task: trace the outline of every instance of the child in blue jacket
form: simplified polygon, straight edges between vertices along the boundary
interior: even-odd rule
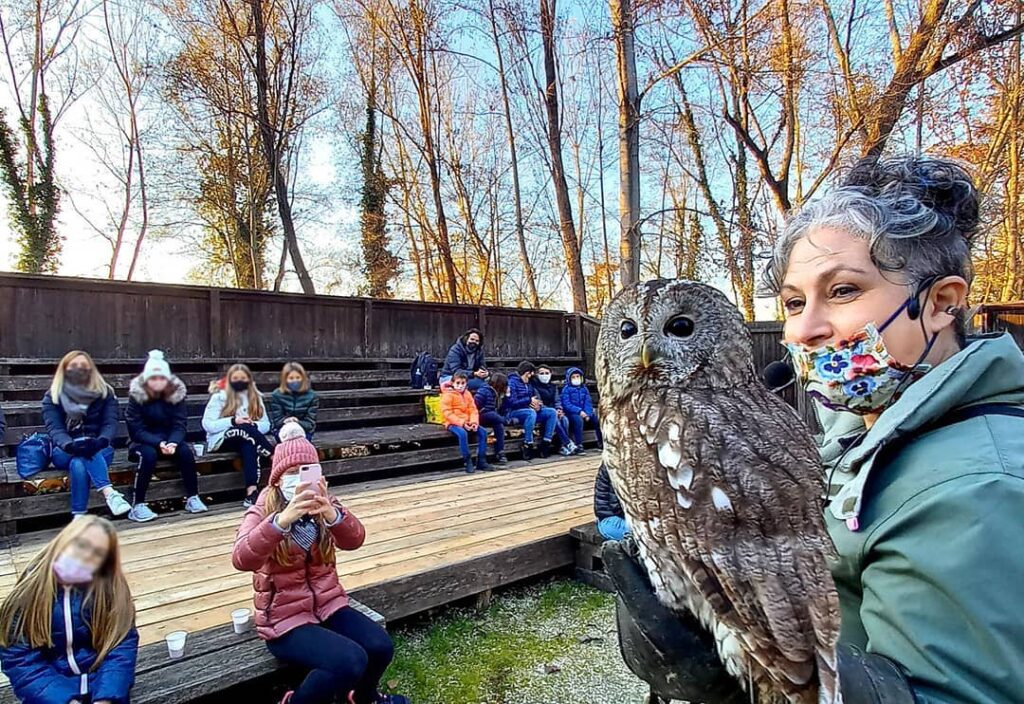
[[[0,608],[0,662],[17,698],[27,704],[67,704],[72,701],[117,704],[128,704],[135,676],[138,642],[132,596],[121,567],[116,530],[108,520],[89,514],[72,521],[30,561]]]
[[[590,393],[585,384],[582,370],[577,367],[570,367],[566,372],[566,380],[561,392],[561,401],[564,414],[568,418],[573,439],[577,447],[576,454],[584,454],[583,439],[584,424],[591,423],[596,432],[598,447],[603,447],[603,439],[601,433],[599,417],[593,405]]]

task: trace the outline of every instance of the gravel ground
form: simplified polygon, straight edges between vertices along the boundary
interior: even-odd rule
[[[618,652],[612,597],[571,580],[553,580],[500,593],[487,610],[451,609],[429,621],[395,630],[397,659],[384,678],[390,690],[406,694],[416,704],[641,704],[646,693],[644,685],[627,670]]]

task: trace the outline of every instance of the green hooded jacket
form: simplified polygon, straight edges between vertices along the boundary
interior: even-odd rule
[[[826,512],[826,523],[841,557],[833,569],[842,607],[842,641],[890,658],[904,667],[919,704],[1007,704],[1024,702],[1024,429],[1024,418],[991,413],[942,426],[941,419],[957,408],[983,403],[1024,405],[1024,356],[1008,334],[973,339],[965,348],[914,383],[841,458],[829,458],[842,482]],[[827,431],[849,434],[850,423],[825,423]]]

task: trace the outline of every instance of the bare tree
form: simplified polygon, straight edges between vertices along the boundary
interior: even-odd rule
[[[636,15],[633,0],[610,0],[610,4],[616,51],[619,95],[619,122],[620,186],[619,209],[621,234],[620,245],[620,274],[622,287],[626,287],[636,282],[640,274],[640,233],[638,227],[640,216],[640,174],[639,159],[640,137],[639,133],[640,101],[637,85],[636,59],[634,46]]]

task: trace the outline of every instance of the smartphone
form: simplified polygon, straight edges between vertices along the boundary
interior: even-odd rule
[[[320,464],[308,464],[306,465],[301,465],[299,469],[300,484],[307,484],[315,492],[319,492],[319,483],[322,478],[322,468]]]

